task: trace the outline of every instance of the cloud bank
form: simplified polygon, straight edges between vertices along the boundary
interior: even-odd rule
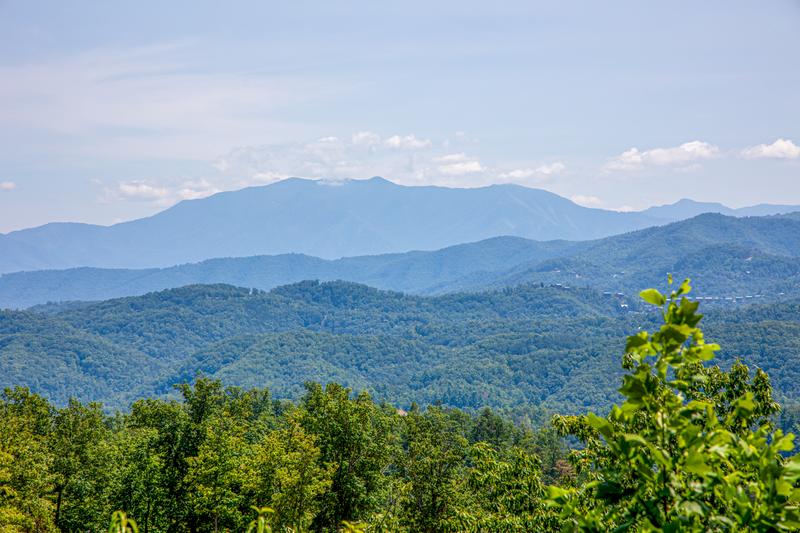
[[[567,165],[559,161],[531,167],[511,168],[501,164],[489,163],[473,153],[477,146],[461,132],[437,141],[411,133],[384,135],[371,131],[361,131],[346,137],[330,136],[307,142],[238,147],[217,160],[214,165],[217,170],[239,181],[240,185],[263,184],[293,176],[331,180],[367,178],[377,175],[384,176],[398,183],[409,185],[431,185],[469,187],[485,186],[499,181],[535,185],[564,172]]]
[[[698,141],[691,141],[675,147],[657,148],[641,151],[633,147],[609,161],[604,168],[605,172],[620,171],[635,171],[650,167],[658,167],[671,166],[685,168],[696,162],[714,158],[720,156],[720,149],[716,146],[706,142]]]
[[[800,158],[800,146],[795,145],[791,140],[780,138],[770,144],[761,144],[749,147],[741,151],[741,156],[746,159],[776,158],[781,159],[796,159]]]
[[[582,187],[586,193],[574,194],[576,170],[567,173],[567,164],[561,160],[513,165],[487,160],[477,153],[480,148],[476,141],[459,132],[448,138],[438,140],[412,133],[392,133],[388,135],[366,130],[343,136],[325,136],[310,141],[241,146],[214,160],[206,178],[190,180],[176,178],[126,181],[103,184],[102,201],[142,202],[161,207],[167,207],[182,200],[202,198],[221,191],[271,183],[291,177],[311,178],[334,184],[350,179],[364,179],[379,175],[403,185],[431,185],[457,187],[477,187],[500,183],[511,183],[536,187],[542,186],[561,188],[576,203],[590,207],[599,207],[615,201],[611,198],[602,199],[590,188]],[[694,170],[703,162],[734,157],[753,159],[798,159],[800,148],[788,139],[779,139],[771,144],[762,144],[741,149],[723,149],[712,143],[696,140],[669,147],[656,147],[643,150],[633,147],[608,160],[601,166],[583,168],[586,173],[623,174],[652,169],[675,171]]]

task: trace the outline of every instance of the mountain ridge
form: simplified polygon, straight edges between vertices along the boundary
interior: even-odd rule
[[[672,203],[655,206],[639,211],[640,213],[666,220],[675,221],[694,217],[706,213],[716,213],[736,217],[777,215],[800,211],[800,206],[762,203],[738,208],[731,208],[719,202],[702,202],[684,198]]]
[[[700,280],[700,289],[708,294],[730,296],[750,288],[751,293],[794,293],[800,285],[800,214],[737,218],[716,214],[705,214],[691,219],[591,241],[533,241],[518,237],[495,237],[474,243],[461,244],[434,251],[419,251],[329,260],[298,254],[241,258],[219,258],[161,269],[105,269],[85,268],[5,274],[0,277],[0,307],[22,308],[51,301],[98,300],[142,294],[153,291],[200,283],[222,283],[268,290],[278,286],[310,279],[325,281],[342,280],[366,284],[377,288],[421,295],[505,287],[525,283],[536,283],[589,286],[602,290],[635,292],[641,287],[660,283],[668,271],[678,276],[697,276]],[[711,250],[718,254],[717,261],[708,260]]]
[[[596,238],[652,225],[661,222],[645,215],[586,208],[548,191],[509,184],[475,188],[414,187],[398,185],[384,179],[350,180],[335,184],[292,177],[269,185],[219,193],[203,199],[186,200],[152,216],[108,226],[74,223],[53,223],[0,235],[0,273],[86,266],[110,268],[144,268],[163,267],[225,256],[275,255],[285,253],[301,253],[327,259],[418,250],[432,250],[502,235],[511,235],[540,240]]]
[[[297,398],[310,376],[323,383],[333,379],[406,408],[412,401],[437,402],[474,410],[488,404],[497,407],[526,403],[573,413],[606,408],[616,397],[625,333],[658,326],[657,312],[634,297],[605,294],[590,288],[566,288],[533,284],[499,290],[423,297],[376,289],[355,283],[304,281],[265,292],[225,285],[195,285],[46,312],[0,311],[0,387],[23,385],[62,405],[71,397],[102,401],[112,408],[124,408],[141,395],[168,396],[174,393],[173,385],[193,379],[198,373],[237,386],[266,386],[279,398]],[[769,371],[781,398],[800,399],[798,352],[800,333],[796,300],[765,306],[704,308],[707,337],[726,346],[718,361],[725,366],[738,359]]]

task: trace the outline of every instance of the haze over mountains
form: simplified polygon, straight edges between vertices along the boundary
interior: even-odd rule
[[[765,216],[800,211],[800,206],[793,205],[761,204],[739,208],[731,208],[717,202],[700,202],[684,198],[672,204],[651,207],[639,212],[645,215],[664,220],[675,221],[681,220],[706,213],[716,213],[734,217]]]
[[[277,286],[309,279],[326,281],[343,280],[366,284],[374,287],[424,295],[468,290],[473,291],[531,283],[587,287],[635,295],[642,287],[662,285],[667,272],[696,279],[697,293],[722,299],[752,296],[767,299],[782,295],[800,295],[800,214],[740,218],[708,213],[691,219],[592,241],[534,241],[516,237],[498,237],[430,252],[423,251],[328,260],[297,254],[218,259],[160,269],[110,269],[84,268],[14,273],[0,276],[0,308],[22,308],[51,301],[96,300],[135,295],[192,284],[225,284],[269,290]]]
[[[695,293],[715,316],[717,332],[734,349],[728,355],[780,371],[779,391],[791,400],[798,397],[793,371],[798,325],[795,314],[800,293],[800,213],[774,214],[792,206],[761,206],[740,210],[686,200],[634,214],[584,208],[548,192],[515,186],[462,189],[399,186],[378,178],[335,185],[297,179],[179,204],[153,217],[107,227],[59,223],[1,236],[2,265],[119,264],[127,268],[88,267],[9,273],[0,276],[0,308],[31,308],[27,311],[0,311],[0,386],[23,383],[60,403],[72,395],[123,407],[140,395],[169,395],[173,384],[192,379],[199,372],[238,385],[266,384],[281,397],[297,397],[305,380],[336,381],[403,403],[420,400],[472,408],[482,405],[542,404],[570,413],[605,406],[613,400],[618,369],[616,356],[625,333],[647,325],[654,317],[638,305],[637,293],[646,286],[663,287],[667,273],[694,278]],[[776,338],[778,358],[760,353],[761,340],[739,337],[738,323],[754,312],[762,313],[759,323],[765,337]],[[438,249],[332,258],[353,253],[429,247]],[[294,252],[272,255],[252,255],[251,251],[265,249]],[[192,264],[184,261],[207,255],[217,257]],[[140,265],[164,263],[165,268],[132,268]],[[772,301],[777,309],[755,304]]]
[[[88,266],[110,268],[142,268],[163,267],[221,257],[240,257],[269,254],[300,253],[324,259],[434,249],[501,236],[514,236],[537,240],[580,240],[595,239],[682,219],[708,210],[733,211],[723,206],[683,202],[631,214],[583,207],[550,192],[514,185],[499,185],[470,189],[401,186],[380,178],[331,182],[292,178],[266,186],[221,193],[204,199],[185,201],[154,216],[106,227],[72,223],[56,223],[0,235],[0,273]],[[731,214],[771,214],[796,210],[794,206],[757,206],[744,211],[736,210]]]

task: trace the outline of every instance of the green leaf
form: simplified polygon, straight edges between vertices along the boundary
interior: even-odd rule
[[[630,400],[639,400],[647,394],[647,390],[645,385],[641,379],[637,376],[627,375],[623,377],[623,385],[618,391]]]
[[[794,435],[790,433],[783,436],[775,442],[775,445],[778,450],[784,452],[792,451],[794,448]]]
[[[689,278],[686,278],[682,283],[678,291],[678,294],[685,294],[690,293],[692,289]]]
[[[703,456],[699,453],[692,453],[690,452],[686,460],[684,467],[686,471],[700,475],[702,475],[709,472],[711,469],[706,463]]]
[[[627,338],[626,349],[629,352],[634,349],[639,348],[649,343],[649,335],[645,330]]]
[[[666,303],[666,299],[658,290],[651,288],[652,289],[647,289],[640,292],[640,297],[646,302],[656,306],[662,306]]]
[[[598,416],[590,412],[586,418],[587,423],[605,437],[609,439],[612,434],[611,424],[604,418]]]
[[[641,435],[629,433],[624,433],[623,437],[625,441],[631,444],[635,443],[643,445],[647,445],[647,442]]]

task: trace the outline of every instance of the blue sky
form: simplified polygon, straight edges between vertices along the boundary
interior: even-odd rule
[[[184,199],[295,176],[335,179],[381,176],[400,183],[472,186],[509,182],[548,189],[586,205],[618,209],[642,208],[687,197],[739,206],[762,202],[800,203],[800,1],[610,2],[127,2],[31,2],[0,0],[0,232],[60,220],[107,223],[148,215]]]

